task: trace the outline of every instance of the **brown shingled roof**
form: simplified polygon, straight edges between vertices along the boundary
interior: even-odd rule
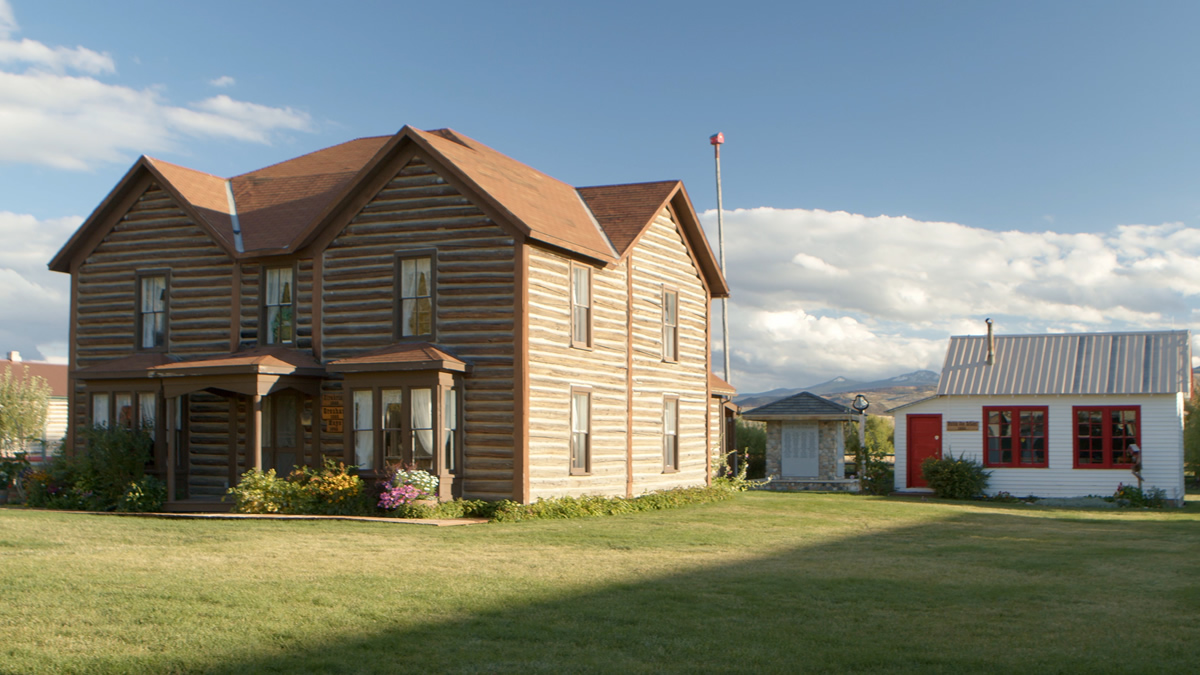
[[[679,181],[663,181],[648,183],[601,186],[579,188],[578,191],[609,237],[619,256],[623,255],[664,206],[672,195]]]
[[[484,202],[486,209],[532,240],[606,264],[619,261],[669,200],[682,219],[681,227],[713,297],[724,297],[729,293],[681,184],[677,181],[592,187],[576,189],[451,129],[422,131],[406,126],[393,136],[360,138],[226,180],[159,160],[142,157],[51,262],[51,269],[67,273],[71,261],[89,253],[102,231],[121,218],[130,198],[152,178],[182,201],[182,206],[235,258],[296,252],[335,222],[340,222],[356,194],[396,153],[415,144],[428,161],[454,175],[448,176]],[[236,244],[226,186],[231,186],[242,237],[240,251]]]
[[[514,224],[527,228],[526,234],[536,240],[606,261],[613,261],[619,258],[604,232],[574,188],[474,140],[448,129],[425,132],[406,127],[401,133],[407,132],[437,152],[439,159],[447,161],[474,184],[480,193],[514,216]]]
[[[334,200],[341,196],[354,178],[392,137],[384,136],[357,139],[311,153],[230,179],[243,235],[244,251],[255,252],[289,248],[312,220],[328,208]]]

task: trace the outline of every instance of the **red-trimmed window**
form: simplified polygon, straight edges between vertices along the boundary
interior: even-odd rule
[[[1075,468],[1131,468],[1134,461],[1130,447],[1135,444],[1140,445],[1140,406],[1119,407],[1115,406],[1087,407],[1073,407],[1075,430]]]
[[[984,464],[989,467],[1047,467],[1047,425],[1048,411],[1047,407],[1014,406],[1010,407],[983,407],[985,421]]]

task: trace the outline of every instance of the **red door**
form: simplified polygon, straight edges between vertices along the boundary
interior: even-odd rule
[[[938,414],[909,414],[907,418],[907,488],[929,487],[921,475],[921,462],[928,457],[941,458],[942,415]]]

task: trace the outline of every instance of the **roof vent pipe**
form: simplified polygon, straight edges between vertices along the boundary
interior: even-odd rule
[[[995,342],[993,328],[993,323],[991,319],[987,317],[986,321],[987,327],[987,334],[986,341],[987,349],[986,362],[989,366],[994,364],[995,360]]]

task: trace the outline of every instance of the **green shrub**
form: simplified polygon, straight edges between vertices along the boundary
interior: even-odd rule
[[[921,464],[922,476],[938,497],[949,499],[972,499],[982,494],[986,488],[991,472],[985,470],[980,463],[972,459],[968,459],[961,455],[957,459],[952,456],[941,458],[928,457]]]
[[[539,500],[530,504],[521,504],[507,500],[497,503],[493,519],[498,522],[512,522],[537,519],[561,519],[607,515],[674,508],[686,505],[714,502],[732,498],[736,491],[722,485],[715,485],[707,487],[686,487],[654,492],[633,498],[592,496],[566,497]]]
[[[146,430],[128,429],[119,425],[110,428],[92,427],[81,431],[87,447],[74,455],[59,455],[49,460],[46,465],[30,473],[24,481],[27,504],[36,507],[75,510],[108,511],[116,509],[131,487],[143,479],[146,465],[152,458],[153,441]]]
[[[116,505],[116,510],[124,512],[155,512],[160,511],[166,499],[166,483],[153,476],[146,475],[128,485],[126,491]]]
[[[1106,501],[1115,502],[1119,507],[1140,508],[1163,508],[1167,503],[1165,490],[1158,488],[1152,488],[1148,490],[1132,485],[1119,484],[1117,489],[1112,497],[1105,498]]]
[[[866,468],[860,482],[861,491],[865,494],[876,495],[888,495],[894,490],[894,467],[891,463],[873,458],[867,461]]]
[[[234,498],[233,512],[241,513],[258,513],[337,515],[372,515],[374,511],[365,485],[360,477],[349,473],[348,468],[342,463],[327,459],[323,468],[298,467],[285,479],[277,476],[273,468],[265,472],[255,469],[245,472],[237,485],[228,489],[226,493]]]

